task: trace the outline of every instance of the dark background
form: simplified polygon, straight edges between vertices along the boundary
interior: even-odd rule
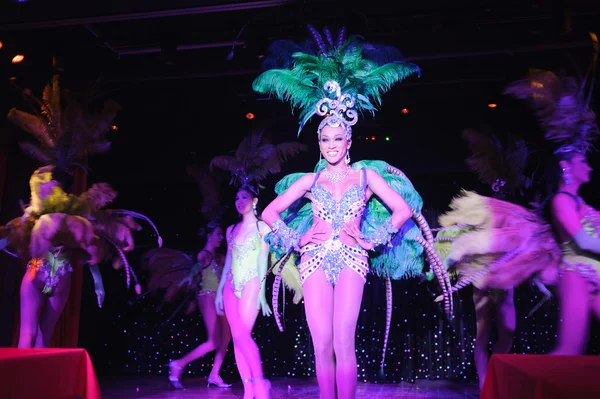
[[[588,31],[599,32],[600,7],[592,1],[467,1],[463,2],[423,1],[408,5],[379,2],[277,1],[228,3],[224,1],[168,1],[147,1],[91,2],[49,1],[4,2],[0,11],[0,115],[15,107],[28,111],[29,107],[8,79],[14,77],[17,84],[39,94],[52,74],[52,57],[64,68],[63,86],[77,88],[95,84],[101,94],[98,99],[112,98],[124,107],[115,120],[118,129],[110,133],[112,151],[90,158],[89,184],[106,180],[120,193],[114,207],[132,209],[150,216],[160,230],[165,246],[191,252],[199,250],[196,231],[202,223],[200,191],[185,169],[190,163],[204,169],[213,156],[229,153],[250,130],[268,125],[275,142],[296,140],[297,120],[287,105],[252,94],[251,82],[260,71],[260,59],[269,43],[278,38],[306,39],[305,23],[335,29],[344,24],[349,33],[362,34],[369,40],[395,45],[423,70],[421,78],[410,78],[384,96],[384,105],[374,118],[366,115],[355,128],[351,159],[383,159],[405,171],[425,200],[425,216],[434,228],[438,216],[461,187],[490,193],[464,165],[468,150],[460,135],[463,128],[491,129],[505,139],[508,132],[524,136],[534,148],[543,147],[542,134],[526,105],[501,94],[508,83],[525,75],[530,67],[581,74],[588,68],[592,54]],[[475,379],[472,355],[474,332],[473,308],[469,288],[460,292],[456,320],[450,324],[432,298],[437,295],[437,286],[415,280],[394,282],[394,315],[385,377],[378,376],[383,335],[385,299],[383,282],[371,277],[363,301],[357,344],[360,378],[369,381],[396,381],[423,378]],[[206,339],[200,316],[179,314],[164,324],[175,308],[160,308],[157,297],[138,298],[125,288],[124,277],[107,265],[103,270],[107,294],[104,308],[98,310],[89,273],[84,287],[79,344],[90,352],[99,375],[154,374],[163,372],[162,365]],[[259,318],[255,331],[268,375],[309,377],[315,373],[312,352],[302,307],[290,304],[285,307],[286,332],[279,333],[272,319]],[[534,290],[523,286],[517,291],[518,329],[513,350],[517,353],[544,353],[552,348],[556,329],[556,300],[546,303],[530,321],[524,317],[537,300]],[[7,173],[0,213],[2,222],[20,215],[19,200],[28,201],[28,176],[38,165],[21,153],[16,142],[30,138],[3,119],[0,123],[3,146],[8,149]],[[267,179],[260,203],[264,204],[273,198],[272,187],[286,173],[311,170],[318,159],[314,120],[298,139],[310,149],[285,165],[283,172]],[[3,315],[10,315],[10,292],[20,283],[10,267],[4,267]],[[136,236],[138,248],[128,257],[136,267],[143,252],[156,245],[148,228]],[[209,355],[187,369],[194,374],[207,375],[212,360]],[[588,202],[597,206],[600,192],[592,182],[581,191]],[[220,174],[224,202],[232,205],[234,194],[226,176]],[[223,375],[236,375],[232,353],[228,353]],[[598,353],[600,344],[596,325],[589,352]],[[14,65],[9,62],[15,53],[25,54],[24,62]],[[9,341],[10,328],[3,328],[2,345]],[[252,121],[244,117],[249,111],[256,115]],[[592,166],[598,166],[597,156],[592,155]]]

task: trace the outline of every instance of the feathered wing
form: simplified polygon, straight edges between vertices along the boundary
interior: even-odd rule
[[[180,284],[189,274],[195,263],[192,258],[182,252],[168,248],[156,248],[144,254],[142,260],[142,269],[148,273],[149,279],[147,283],[148,289],[154,294],[161,294],[165,301],[179,304],[178,299],[183,296],[185,301],[189,301],[194,302],[200,288],[201,274],[200,272],[190,284]],[[186,314],[191,312],[195,309],[195,305],[187,306]]]
[[[413,277],[422,273],[424,266],[423,246],[418,242],[418,238],[423,238],[419,227],[415,223],[413,219],[409,219],[394,236],[389,246],[379,246],[370,258],[372,272],[379,276],[384,278],[399,279]],[[354,169],[368,168],[374,170],[385,179],[392,189],[402,196],[412,211],[413,215],[417,215],[421,213],[423,202],[421,197],[407,177],[402,173],[390,173],[390,165],[383,161],[364,160],[353,164]],[[362,222],[362,234],[369,235],[384,223],[392,215],[386,205],[377,197],[373,196],[369,201]]]
[[[551,227],[531,211],[507,201],[481,196],[473,192],[463,191],[450,205],[451,210],[440,216],[440,225],[447,230],[438,233],[436,247],[439,252],[459,275],[459,282],[454,290],[459,289],[469,284],[473,284],[482,289],[492,288],[505,289],[521,284],[533,277],[540,278],[546,283],[553,283],[560,260],[560,249],[553,236]]]

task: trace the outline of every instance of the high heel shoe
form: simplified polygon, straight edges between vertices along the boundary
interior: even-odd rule
[[[219,388],[228,388],[232,386],[232,384],[225,383],[220,376],[215,377],[209,376],[208,379],[207,383],[207,387],[210,387],[211,384],[214,385]]]
[[[264,377],[260,377],[252,379],[255,396],[258,399],[271,399],[271,384],[269,380],[263,376]],[[261,384],[263,385],[260,389],[256,389],[257,384]],[[259,394],[256,393],[264,393],[265,396],[260,397],[262,396]]]
[[[185,387],[181,384],[180,379],[181,370],[184,368],[177,366],[173,361],[167,364],[169,368],[169,377],[168,377],[170,385],[173,389],[185,389]],[[179,372],[175,372],[176,369]]]

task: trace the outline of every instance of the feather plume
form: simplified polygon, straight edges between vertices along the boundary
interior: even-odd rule
[[[263,65],[270,68],[257,77],[253,83],[253,89],[257,92],[269,95],[285,102],[289,102],[293,111],[300,111],[300,130],[315,113],[317,104],[321,99],[331,97],[324,87],[326,82],[333,81],[339,83],[342,93],[351,95],[356,101],[355,108],[357,112],[374,112],[381,103],[381,96],[397,83],[414,74],[420,75],[420,70],[415,64],[400,61],[401,53],[391,46],[379,45],[364,42],[360,37],[352,36],[341,43],[333,43],[333,38],[329,39],[330,33],[326,30],[327,44],[316,29],[308,27],[317,46],[299,45],[290,41],[276,41],[269,48],[269,53]],[[340,32],[339,37],[343,37],[345,32]]]
[[[536,69],[531,69],[527,78],[515,81],[505,89],[505,93],[521,99],[530,101],[541,126],[545,132],[545,138],[558,146],[557,152],[586,152],[595,140],[599,132],[594,113],[590,106],[591,91],[593,90],[593,82],[586,96],[586,84],[590,74],[594,77],[598,52],[598,40],[595,34],[589,33],[592,39],[593,49],[592,61],[585,77],[579,82],[574,77],[566,76],[558,77],[553,72]]]
[[[42,163],[55,165],[60,170],[67,170],[82,163],[87,156],[97,153],[104,153],[110,149],[110,143],[106,137],[111,125],[121,107],[112,100],[106,101],[101,111],[96,111],[91,105],[91,99],[83,97],[78,98],[67,90],[61,88],[58,75],[55,75],[45,87],[41,99],[33,96],[29,90],[23,90],[23,94],[34,102],[39,109],[34,109],[34,115],[15,109],[10,109],[7,119],[33,136],[39,144],[38,145],[28,142],[20,143],[21,147],[26,153]]]
[[[466,129],[462,131],[463,138],[467,141],[471,154],[466,161],[472,171],[476,173],[482,183],[492,186],[495,192],[501,191],[512,195],[517,190],[528,188],[531,183],[531,178],[524,175],[529,151],[526,141],[518,137],[510,135],[507,144],[503,145],[498,137],[490,131],[482,132],[472,129]]]
[[[281,143],[276,145],[271,143],[264,133],[264,130],[255,130],[245,137],[239,145],[233,156],[222,155],[213,158],[208,166],[210,170],[220,169],[230,173],[231,177],[230,183],[240,187],[247,184],[255,186],[260,186],[260,182],[265,179],[268,175],[280,172],[282,163],[286,161],[297,154],[301,151],[305,151],[307,147],[302,144],[294,142]]]

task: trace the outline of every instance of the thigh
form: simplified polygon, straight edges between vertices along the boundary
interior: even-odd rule
[[[338,282],[335,286],[333,296],[334,310],[333,314],[334,336],[344,335],[347,339],[349,334],[354,340],[356,328],[361,307],[365,281],[358,273],[346,267],[341,273]]]
[[[43,332],[53,329],[61,314],[69,298],[71,282],[71,275],[70,273],[60,278],[51,295],[48,297],[47,304],[42,314],[40,322],[40,327]]]
[[[320,339],[333,340],[334,287],[327,280],[323,270],[319,268],[308,277],[303,284],[304,298],[304,304],[307,322],[313,341]]]
[[[259,314],[259,310],[257,305],[258,295],[260,291],[260,283],[257,277],[247,282],[244,286],[241,293],[241,298],[239,304],[239,312],[244,325],[250,330],[252,330]]]
[[[476,320],[478,325],[485,322],[491,321],[493,316],[494,306],[492,294],[485,290],[481,290],[473,286],[473,298],[475,309],[476,316]]]
[[[204,321],[207,332],[208,338],[212,337],[216,333],[217,333],[220,326],[218,322],[218,316],[216,312],[215,303],[214,304],[215,296],[213,295],[200,295],[197,299],[200,312]]]
[[[26,330],[34,333],[38,328],[41,309],[43,305],[45,297],[41,292],[43,284],[39,287],[35,280],[35,274],[31,273],[29,271],[24,274],[20,288],[20,306],[21,314],[20,316],[21,330]]]

